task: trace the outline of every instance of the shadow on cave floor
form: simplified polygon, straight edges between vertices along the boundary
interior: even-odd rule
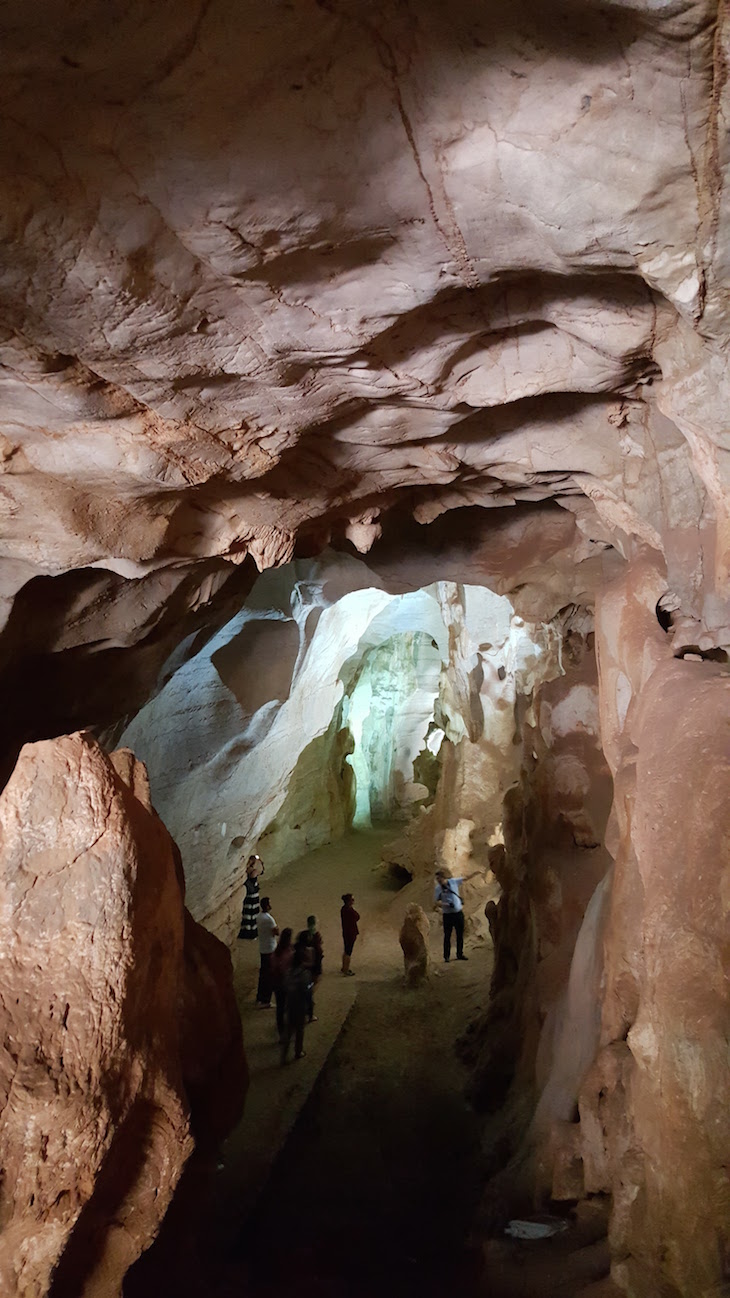
[[[245,1291],[259,1298],[278,1298],[292,1282],[303,1298],[362,1298],[471,1292],[474,1288],[466,1240],[481,1188],[478,1121],[463,1099],[465,1076],[453,1053],[454,1032],[462,1027],[469,986],[441,978],[436,985],[408,992],[399,983],[373,984],[362,988],[340,1037],[254,1211],[238,1233],[237,1249],[247,1280]]]
[[[124,1287],[125,1298],[240,1298],[280,1298],[293,1285],[303,1298],[364,1298],[476,1291],[467,1239],[483,1180],[480,1164],[480,1122],[463,1099],[467,1076],[454,1051],[455,1040],[486,1001],[492,952],[485,943],[471,945],[469,963],[442,965],[438,916],[432,924],[433,973],[428,985],[415,991],[404,988],[397,929],[408,900],[430,901],[430,882],[414,897],[415,884],[400,894],[376,867],[382,844],[393,832],[355,833],[292,864],[267,887],[279,925],[302,926],[309,910],[317,912],[325,943],[325,974],[317,990],[317,1023],[307,1030],[305,1059],[280,1069],[273,1014],[254,1009],[256,953],[241,943],[233,957],[252,1079],[244,1118],[217,1158],[193,1157],[157,1243],[131,1271]],[[340,977],[339,897],[344,889],[353,890],[362,917],[352,980]]]

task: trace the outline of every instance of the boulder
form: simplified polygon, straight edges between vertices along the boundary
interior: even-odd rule
[[[411,904],[406,911],[401,928],[399,938],[404,957],[405,977],[407,986],[416,986],[427,977],[429,968],[428,940],[430,928],[429,920],[423,908],[417,904]]]
[[[186,923],[181,882],[171,838],[149,804],[144,769],[127,754],[111,760],[91,737],[80,733],[24,747],[0,802],[0,921],[4,938],[0,952],[0,1165],[0,1292],[13,1297],[100,1298],[120,1293],[123,1274],[156,1235],[193,1144],[187,1080],[196,1074],[186,1024],[201,963],[218,970],[201,992],[210,1016],[226,976],[217,953],[207,949],[203,962],[194,954],[207,944]],[[237,1056],[232,1032],[212,1062]],[[217,1022],[231,1020],[224,1007]]]

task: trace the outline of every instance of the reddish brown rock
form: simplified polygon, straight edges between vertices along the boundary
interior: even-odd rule
[[[124,1273],[156,1234],[192,1145],[184,1072],[198,1080],[179,1012],[191,1009],[191,988],[207,965],[210,986],[203,991],[208,1015],[222,979],[219,954],[197,933],[184,956],[185,910],[170,836],[147,802],[143,769],[129,755],[115,754],[114,764],[90,737],[78,734],[24,748],[0,803],[0,911],[4,939],[0,951],[0,1000],[3,1032],[0,1056],[0,1161],[5,1172],[0,1187],[0,1287],[4,1295],[34,1298],[52,1290],[55,1298],[118,1294]],[[230,1033],[214,1060],[229,1065],[236,1046]]]
[[[616,1278],[631,1292],[663,1292],[662,1285],[685,1298],[722,1292],[727,1280],[727,1226],[730,1219],[730,1076],[727,1065],[727,1042],[730,1035],[727,793],[730,770],[730,674],[714,663],[669,660],[656,667],[626,721],[634,749],[626,779],[630,851],[624,839],[619,857],[623,881],[616,894],[607,950],[608,991],[604,1024],[606,1034],[619,1022],[628,1026],[622,1077],[626,1098],[625,1115],[606,1124],[606,1162],[615,1205],[611,1233]],[[633,923],[625,922],[629,896]]]
[[[181,1063],[185,1088],[191,1107],[193,1133],[198,1144],[218,1141],[226,1135],[241,1116],[248,1083],[248,1073],[244,1054],[241,1022],[234,994],[232,962],[228,948],[202,925],[195,922],[187,909],[185,915],[182,988],[179,1007],[181,1030]]]

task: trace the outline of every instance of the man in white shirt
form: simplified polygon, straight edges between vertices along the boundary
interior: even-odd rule
[[[450,960],[452,930],[456,935],[456,960],[464,961],[468,959],[463,953],[464,925],[463,903],[459,891],[459,886],[477,875],[480,871],[475,871],[467,877],[450,877],[444,869],[436,872],[436,883],[434,897],[435,903],[442,911],[444,935],[443,946],[445,963]]]
[[[279,929],[271,912],[271,905],[269,897],[263,897],[260,903],[260,911],[257,917],[256,923],[260,957],[260,970],[257,994],[257,1004],[262,1008],[271,1008],[271,1000],[273,989],[271,972],[271,960],[276,947],[276,941]]]

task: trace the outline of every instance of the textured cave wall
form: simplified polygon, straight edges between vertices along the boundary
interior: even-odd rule
[[[555,1136],[575,1115],[580,1084],[598,1045],[600,965],[591,960],[595,941],[574,978],[571,970],[587,908],[612,863],[603,845],[613,786],[599,734],[598,681],[590,617],[581,609],[565,613],[560,628],[560,674],[540,682],[521,708],[521,769],[504,799],[504,845],[494,845],[488,856],[503,895],[487,908],[494,945],[494,966],[487,1014],[462,1044],[466,1056],[475,1066],[471,1091],[477,1103],[491,1114],[504,1107],[489,1129],[502,1160],[513,1159],[508,1176],[498,1178],[487,1194],[488,1214],[509,1211],[509,1202],[541,1185],[561,1198],[561,1186],[552,1186]]]
[[[405,819],[425,792],[414,779],[414,763],[422,749],[433,717],[442,661],[447,653],[447,638],[435,587],[427,584],[423,589],[408,591],[402,598],[391,600],[373,620],[360,642],[357,655],[343,665],[341,674],[345,691],[342,714],[353,736],[354,748],[351,761],[356,782],[356,820],[364,825],[375,819]]]
[[[384,848],[383,860],[414,877],[429,877],[438,864],[458,875],[468,874],[477,863],[488,868],[489,845],[501,840],[503,803],[507,791],[519,782],[522,757],[520,713],[538,683],[559,673],[562,627],[555,624],[535,625],[516,615],[509,599],[483,587],[440,581],[436,587],[444,634],[445,649],[434,719],[444,736],[438,755],[438,772],[433,798],[410,822],[400,836]],[[468,884],[465,893],[467,917],[470,929],[484,931],[484,885]]]
[[[258,838],[257,848],[263,860],[277,866],[305,855],[309,851],[342,837],[352,824],[355,817],[355,779],[350,760],[353,749],[353,739],[349,727],[341,725],[341,708],[337,707],[329,728],[304,748],[290,777],[284,799],[276,814]]]
[[[462,1045],[475,1066],[474,1097],[490,1112],[506,1101],[488,1128],[500,1159],[510,1163],[489,1185],[483,1211],[491,1222],[518,1205],[610,1193],[612,1276],[633,1298],[655,1293],[678,1298],[721,1292],[726,1280],[725,1241],[729,1207],[727,1100],[727,816],[730,676],[724,663],[672,655],[672,629],[656,616],[668,579],[656,556],[647,553],[635,560],[601,592],[596,619],[598,682],[590,636],[569,629],[562,658],[566,674],[540,686],[525,721],[525,771],[505,806],[505,847],[492,849],[491,862],[504,892],[489,920],[496,946],[489,1012]]]
[[[200,565],[185,564],[132,579],[94,569],[83,569],[56,576],[35,576],[18,592],[0,636],[0,704],[4,721],[0,750],[0,782],[7,780],[22,744],[88,727],[103,735],[109,747],[113,747],[127,720],[162,687],[171,671],[235,613],[253,583],[254,574],[227,563],[213,562]]]
[[[131,579],[197,560],[268,565],[290,559],[297,544],[318,548],[330,537],[368,549],[396,503],[424,523],[458,507],[559,499],[595,544],[625,548],[636,538],[663,551],[687,614],[708,637],[727,629],[727,447],[725,442],[727,294],[725,219],[726,13],[714,0],[678,0],[670,5],[567,3],[548,13],[540,2],[424,4],[412,20],[396,3],[277,6],[163,0],[152,12],[138,0],[110,16],[97,0],[85,0],[69,14],[45,2],[32,13],[15,0],[6,15],[2,300],[4,565],[2,587],[8,599],[32,576],[98,566]],[[698,535],[703,549],[706,589],[695,573]]]
[[[613,769],[617,792],[612,827],[615,872],[604,943],[606,982],[602,1003],[600,1052],[581,1090],[579,1147],[588,1190],[610,1190],[614,1196],[611,1238],[615,1276],[631,1295],[654,1290],[684,1297],[721,1291],[727,1280],[726,1234],[730,1208],[727,1045],[730,1011],[727,991],[728,851],[727,794],[730,763],[730,674],[717,663],[673,659],[653,613],[666,578],[648,557],[635,563],[602,597],[597,620],[606,752]]]
[[[397,634],[366,653],[348,694],[347,723],[353,735],[354,749],[351,759],[357,787],[356,822],[362,825],[408,818],[417,804],[427,796],[427,789],[414,779],[414,763],[423,747],[428,727],[432,720],[441,667],[441,650],[429,631],[409,631]]]

